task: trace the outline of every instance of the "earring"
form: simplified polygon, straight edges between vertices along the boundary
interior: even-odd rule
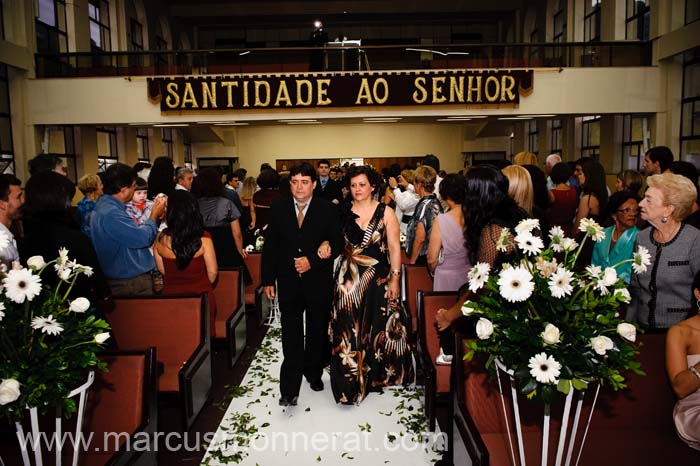
[[[700,310],[700,300],[696,300],[696,305],[698,310]]]
[[[666,222],[667,224],[668,218],[667,216],[663,216],[661,219],[661,222],[665,224]]]

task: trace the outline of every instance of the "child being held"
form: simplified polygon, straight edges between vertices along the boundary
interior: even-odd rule
[[[150,217],[154,202],[147,199],[148,185],[146,181],[141,177],[137,177],[136,182],[136,188],[132,200],[126,204],[126,210],[127,212],[137,224],[143,224]]]

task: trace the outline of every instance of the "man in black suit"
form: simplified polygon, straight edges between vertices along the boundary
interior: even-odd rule
[[[342,187],[340,183],[335,181],[330,178],[330,165],[328,160],[323,159],[318,162],[318,180],[314,192],[314,196],[325,199],[337,205],[342,201]]]
[[[273,205],[271,209],[262,258],[262,282],[265,294],[270,301],[274,299],[276,282],[282,325],[283,360],[280,378],[280,396],[279,404],[283,406],[296,405],[303,374],[314,391],[323,391],[322,373],[330,348],[327,333],[332,301],[333,287],[332,266],[334,257],[338,255],[344,246],[338,211],[330,202],[313,195],[316,184],[316,172],[309,163],[294,165],[290,172],[291,197],[286,197]],[[319,247],[326,242],[330,246],[331,254],[329,259],[319,259]],[[305,311],[306,329],[303,324]]]

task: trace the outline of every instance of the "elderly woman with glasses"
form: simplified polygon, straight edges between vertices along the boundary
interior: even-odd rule
[[[620,262],[633,258],[635,242],[639,231],[636,225],[638,210],[638,198],[636,194],[630,191],[620,191],[613,194],[609,199],[606,211],[608,217],[612,219],[614,223],[605,229],[605,239],[596,243],[593,251],[591,264],[603,268],[615,266],[618,275],[629,285],[632,267],[630,261],[620,265]]]
[[[649,251],[651,263],[644,273],[633,275],[630,283],[631,303],[627,311],[627,320],[635,321],[647,328],[667,328],[687,318],[692,310],[690,306],[693,279],[700,270],[700,230],[682,222],[689,214],[697,196],[696,188],[691,181],[680,175],[666,173],[647,177],[648,188],[643,199],[639,204],[642,219],[648,221],[650,226],[639,232],[636,243]]]

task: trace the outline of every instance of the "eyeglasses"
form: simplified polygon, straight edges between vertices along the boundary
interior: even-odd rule
[[[627,207],[629,208],[619,209],[616,211],[619,213],[626,214],[631,212],[634,213],[638,213],[639,209],[638,207]]]

